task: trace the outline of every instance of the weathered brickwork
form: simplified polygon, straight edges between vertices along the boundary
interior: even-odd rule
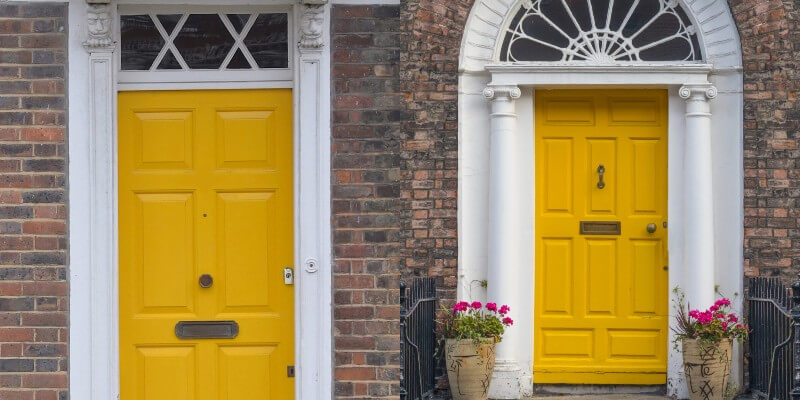
[[[405,240],[403,214],[405,206],[403,182],[407,177],[401,153],[408,140],[402,124],[409,117],[403,109],[405,98],[400,90],[398,64],[402,41],[400,31],[400,6],[335,6],[333,12],[333,104],[332,183],[335,268],[334,274],[335,385],[335,395],[340,398],[382,398],[398,394],[398,284],[403,262],[402,249]]]
[[[744,102],[745,241],[744,245],[745,271],[746,276],[780,276],[789,281],[800,269],[800,163],[800,37],[800,19],[798,15],[799,2],[774,0],[731,0],[730,4],[738,25],[742,42],[744,73]]]
[[[63,400],[67,398],[67,318],[66,219],[65,70],[66,36],[66,6],[42,3],[0,3],[0,400]]]
[[[333,175],[334,246],[336,259],[335,284],[336,395],[341,398],[380,398],[397,394],[398,366],[398,278],[419,275],[439,277],[440,297],[446,300],[454,298],[457,281],[457,65],[461,34],[470,6],[469,1],[404,1],[401,6],[338,6],[334,8],[333,39],[334,54]]]

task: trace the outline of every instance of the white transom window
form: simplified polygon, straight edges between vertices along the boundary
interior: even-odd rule
[[[702,57],[695,27],[676,0],[524,0],[507,28],[500,50],[500,62],[589,62],[601,64],[642,61],[661,62],[684,62],[701,61]]]
[[[121,85],[145,82],[238,82],[279,81],[290,82],[292,78],[292,25],[288,8],[235,6],[221,7],[130,6],[119,9],[118,56],[119,78]]]

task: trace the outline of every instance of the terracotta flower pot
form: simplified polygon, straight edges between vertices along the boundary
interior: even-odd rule
[[[445,356],[450,388],[453,400],[486,400],[495,362],[495,343],[493,339],[488,338],[477,342],[471,339],[462,340],[446,339],[445,344]]]
[[[683,351],[684,369],[691,400],[723,400],[730,372],[732,352],[732,341],[728,339],[710,343],[693,339],[683,339]]]

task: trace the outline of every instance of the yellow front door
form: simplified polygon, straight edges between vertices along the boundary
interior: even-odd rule
[[[534,383],[608,384],[665,384],[666,378],[668,309],[667,234],[667,92],[662,90],[537,90],[535,98],[536,193]]]
[[[289,89],[265,90],[129,92],[119,94],[119,280],[121,400],[196,400],[293,399],[294,383],[286,369],[293,364],[294,346],[293,287],[284,283],[283,271],[293,263],[293,192],[292,95]]]

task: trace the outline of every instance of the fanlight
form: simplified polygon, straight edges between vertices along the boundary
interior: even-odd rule
[[[633,61],[701,61],[702,57],[695,27],[676,0],[525,0],[509,25],[501,49],[500,60],[512,62],[521,61],[580,61],[604,64]]]

